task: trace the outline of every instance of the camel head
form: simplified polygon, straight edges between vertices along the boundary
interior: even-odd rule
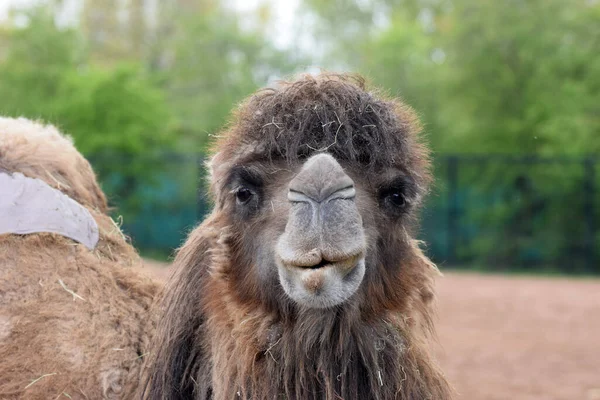
[[[322,309],[347,304],[385,305],[402,287],[390,287],[400,274],[402,264],[413,256],[411,236],[413,217],[429,182],[427,153],[415,138],[419,130],[414,113],[406,106],[367,90],[363,81],[347,76],[325,74],[317,77],[308,76],[291,83],[280,83],[276,88],[260,91],[240,107],[230,127],[216,144],[211,163],[211,188],[216,204],[215,212],[225,219],[224,228],[230,258],[234,260],[226,271],[236,286],[235,293],[277,307],[287,303],[306,309]]]

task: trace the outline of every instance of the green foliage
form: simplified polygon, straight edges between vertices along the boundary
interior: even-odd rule
[[[139,67],[119,65],[107,70],[87,65],[80,38],[75,31],[58,29],[51,15],[43,8],[28,14],[30,20],[27,27],[12,31],[6,56],[0,64],[0,98],[4,99],[0,105],[0,115],[23,116],[53,123],[72,136],[80,150],[86,154],[105,152],[123,152],[133,154],[159,150],[169,146],[172,117],[161,92],[141,71]]]
[[[260,31],[242,30],[236,15],[219,7],[213,6],[205,9],[199,14],[184,15],[173,10],[173,18],[179,22],[171,38],[162,43],[172,61],[170,67],[162,72],[162,84],[184,132],[188,134],[184,149],[191,150],[201,150],[209,135],[219,130],[224,124],[233,107],[260,86],[264,85],[271,76],[280,75],[290,70],[282,53],[275,50],[268,42]]]
[[[72,66],[76,64],[78,43],[75,33],[71,31],[62,31],[55,28],[51,15],[40,11],[29,14],[30,24],[28,28],[8,31],[7,48],[4,60],[0,65],[0,96],[3,100],[0,105],[2,114],[37,117],[55,114],[55,96],[60,87],[63,74]]]
[[[441,152],[492,152],[554,155],[592,153],[600,150],[600,2],[581,0],[566,3],[560,0],[513,0],[504,2],[463,0],[443,1],[421,0],[400,1],[390,0],[317,2],[313,0],[305,0],[304,5],[318,17],[320,29],[336,39],[342,18],[345,22],[340,35],[348,69],[361,71],[372,78],[374,83],[402,96],[422,114],[434,149]]]
[[[390,27],[378,33],[362,45],[361,51],[363,55],[359,67],[366,75],[370,77],[380,86],[391,92],[395,96],[399,96],[418,111],[428,133],[431,144],[435,149],[441,147],[442,138],[436,133],[440,132],[438,113],[444,106],[440,91],[443,84],[446,72],[442,64],[445,56],[442,50],[436,47],[434,39],[430,35],[424,34],[421,26],[417,20],[413,19],[402,13],[398,13],[393,16]]]
[[[448,86],[449,93],[460,93],[451,110],[453,115],[464,109],[461,119],[468,122],[470,132],[460,133],[455,128],[449,134],[463,137],[462,143],[469,151],[481,151],[554,154],[595,152],[600,150],[600,90],[600,5],[584,1],[565,3],[559,0],[532,0],[527,2],[511,1],[499,6],[496,2],[488,1],[474,3],[460,2],[447,17],[454,20],[453,27],[447,31],[453,37],[449,44],[449,66],[453,72],[453,79]]]
[[[109,152],[136,154],[167,150],[174,139],[171,135],[171,116],[162,93],[135,67],[121,66],[109,71],[91,69],[70,71],[65,75],[57,95],[63,101],[57,105],[56,112],[57,119],[67,132],[73,136],[81,151],[88,154],[95,154]]]

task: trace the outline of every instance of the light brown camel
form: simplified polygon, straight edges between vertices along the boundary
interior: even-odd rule
[[[438,270],[422,253],[414,236],[417,211],[430,183],[428,150],[419,140],[420,126],[411,108],[366,87],[361,78],[323,73],[318,77],[306,76],[255,93],[237,110],[229,127],[219,135],[211,162],[211,193],[215,204],[212,213],[191,234],[175,259],[175,272],[162,301],[163,308],[148,364],[143,396],[149,399],[366,399],[443,400],[451,398],[450,387],[431,356],[433,280]]]
[[[0,118],[0,173],[4,179],[17,177],[34,185],[36,189],[53,191],[51,187],[65,194],[85,208],[97,225],[99,240],[93,249],[57,233],[0,234],[0,399],[130,399],[139,382],[140,367],[148,351],[147,345],[154,328],[154,319],[147,313],[158,286],[133,270],[141,261],[119,229],[107,214],[107,203],[89,164],[77,151],[70,140],[53,127],[23,119]],[[15,195],[19,201],[27,201],[5,187],[4,196]],[[6,223],[13,215],[0,215]]]

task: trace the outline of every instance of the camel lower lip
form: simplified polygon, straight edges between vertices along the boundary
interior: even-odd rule
[[[307,275],[317,273],[324,273],[331,270],[339,270],[339,265],[335,263],[327,263],[327,264],[315,266],[303,266],[287,265],[287,268],[292,271],[301,275]]]

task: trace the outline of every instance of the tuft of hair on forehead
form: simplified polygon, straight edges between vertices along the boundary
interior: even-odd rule
[[[370,88],[362,77],[352,74],[323,73],[318,75],[301,75],[295,80],[278,82],[275,87],[259,90],[240,105],[228,127],[221,135],[214,148],[215,152],[222,152],[226,159],[241,162],[248,160],[283,160],[291,163],[305,159],[316,153],[325,152],[332,154],[338,160],[363,168],[377,168],[396,167],[428,181],[429,158],[427,149],[419,141],[421,126],[414,111],[400,100],[387,97],[379,91]]]

